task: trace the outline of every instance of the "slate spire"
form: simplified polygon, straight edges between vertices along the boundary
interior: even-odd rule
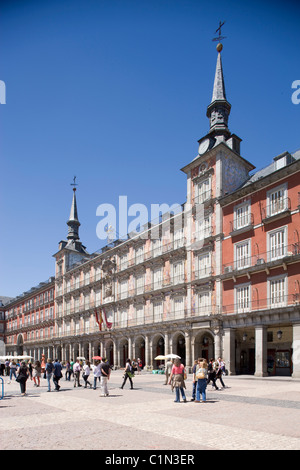
[[[68,237],[67,235],[68,240],[79,240],[79,226],[81,225],[78,219],[78,215],[76,197],[76,189],[74,186],[73,191],[73,196],[70,214],[67,224],[69,228],[68,231]]]
[[[229,135],[230,133],[228,127],[228,118],[230,113],[231,107],[230,103],[226,100],[225,84],[224,80],[222,63],[221,56],[221,52],[223,47],[220,42],[217,46],[218,54],[216,68],[211,102],[207,109],[207,116],[210,121],[210,133],[217,135],[223,134],[224,135]]]

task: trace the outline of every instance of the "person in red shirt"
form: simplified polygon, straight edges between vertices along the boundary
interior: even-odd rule
[[[175,402],[180,402],[180,391],[182,396],[183,402],[187,402],[185,394],[184,388],[186,388],[184,379],[185,373],[185,368],[183,364],[181,364],[180,359],[176,358],[173,365],[170,376],[169,383],[172,387],[172,391],[174,387],[175,388],[176,396]]]

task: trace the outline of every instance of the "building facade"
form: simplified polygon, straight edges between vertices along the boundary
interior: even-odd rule
[[[45,353],[52,357],[53,350],[52,346],[55,335],[55,279],[52,277],[19,296],[9,301],[5,306],[6,329],[5,333],[6,355],[28,355],[40,360],[42,354]]]
[[[127,357],[140,358],[148,369],[157,368],[160,364],[154,357],[171,353],[178,354],[189,369],[197,357],[223,357],[229,374],[253,373],[257,375],[278,374],[300,376],[300,315],[298,304],[300,266],[298,256],[299,203],[298,198],[300,153],[280,155],[267,169],[254,173],[255,167],[240,155],[241,138],[230,132],[228,125],[231,106],[226,97],[221,56],[222,45],[219,44],[212,98],[207,110],[210,131],[198,141],[198,155],[181,169],[187,179],[187,198],[181,212],[165,214],[157,224],[148,223],[140,233],[129,234],[127,240],[116,240],[95,253],[89,254],[80,241],[78,216],[75,185],[68,226],[67,239],[60,242],[55,258],[55,299],[51,337],[34,337],[31,332],[25,332],[12,314],[19,316],[17,304],[10,304],[7,310],[7,350],[11,351],[23,341],[27,351],[36,357],[43,353],[64,361],[80,357],[91,358],[96,355],[106,356],[115,367],[124,367]]]

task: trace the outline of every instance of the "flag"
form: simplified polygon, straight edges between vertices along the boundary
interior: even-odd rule
[[[103,311],[105,322],[108,329],[112,328],[113,324],[112,323],[107,321],[107,319],[106,314],[104,309],[102,309]]]
[[[95,309],[95,312],[96,322],[99,326],[99,329],[101,332],[103,320],[102,318],[101,311],[100,312],[99,317],[101,318],[98,318],[97,309]]]

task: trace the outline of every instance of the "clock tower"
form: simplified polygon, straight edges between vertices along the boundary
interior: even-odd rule
[[[53,255],[56,259],[56,276],[64,275],[67,271],[77,264],[83,261],[88,260],[90,256],[85,247],[80,240],[79,235],[79,226],[81,225],[78,218],[78,214],[76,196],[76,191],[75,176],[73,185],[73,195],[69,219],[67,222],[68,230],[67,240],[61,240],[59,243],[59,251]]]

